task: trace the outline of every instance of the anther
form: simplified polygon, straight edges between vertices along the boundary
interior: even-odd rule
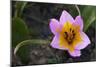
[[[70,29],[70,33],[72,31],[71,27]]]
[[[75,36],[75,33],[73,33],[73,36]]]
[[[66,39],[68,37],[68,33],[66,32],[64,32],[65,36]]]
[[[74,33],[74,30],[72,30],[72,33]]]

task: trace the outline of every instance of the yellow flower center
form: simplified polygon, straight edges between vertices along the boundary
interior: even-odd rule
[[[67,48],[71,51],[74,51],[74,47],[80,42],[82,41],[80,34],[79,30],[80,32],[80,26],[78,25],[73,24],[75,25],[71,24],[73,23],[67,22],[63,25],[62,31],[61,29],[60,34],[59,42],[60,46],[61,47]]]

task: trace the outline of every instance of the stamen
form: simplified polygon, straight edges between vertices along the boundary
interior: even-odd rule
[[[67,40],[68,34],[67,32],[64,32],[65,37]]]
[[[75,36],[75,33],[73,33],[73,36]]]
[[[68,32],[64,32],[64,36],[67,42],[70,44],[72,43],[75,37],[75,33],[73,29],[71,27],[69,30],[69,34]]]
[[[74,33],[74,30],[72,30],[72,33]]]
[[[71,27],[70,29],[70,33],[72,31]]]

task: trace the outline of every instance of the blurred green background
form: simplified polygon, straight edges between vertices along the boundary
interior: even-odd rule
[[[59,19],[62,12],[64,10],[68,11],[74,18],[79,14],[74,4],[64,4],[46,3],[32,2],[16,1],[12,1],[11,8],[12,12],[11,17],[12,23],[11,21],[11,26],[12,32],[11,30],[12,42],[11,46],[12,56],[11,54],[12,64],[13,66],[26,65],[31,65],[48,64],[66,63],[80,62],[95,61],[96,59],[96,6],[88,5],[77,5],[83,18],[84,22],[84,31],[89,37],[91,41],[91,44],[89,46],[82,50],[82,55],[80,57],[74,58],[70,56],[67,52],[67,51],[58,50],[53,48],[50,45],[51,40],[52,42],[53,35],[50,30],[49,27],[49,21],[52,17],[53,18]],[[18,44],[27,45],[25,46],[20,47],[15,56],[14,51],[16,47]],[[27,41],[28,40],[30,41]]]

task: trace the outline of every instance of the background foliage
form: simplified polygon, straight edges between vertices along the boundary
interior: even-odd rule
[[[59,19],[60,16],[62,11],[65,10],[67,10],[74,18],[79,14],[74,4],[70,5],[64,4],[58,4],[42,3],[30,2],[12,1],[12,23],[11,21],[12,27],[11,26],[12,30],[12,65],[23,65],[40,64],[46,64],[63,63],[80,62],[91,61],[95,61],[96,59],[96,46],[95,48],[96,42],[96,10],[96,6],[86,5],[78,5],[79,9],[84,21],[84,30],[87,34],[89,37],[91,41],[91,44],[86,48],[82,50],[82,56],[78,57],[79,58],[74,58],[69,55],[66,51],[59,50],[51,48],[50,45],[49,45],[52,39],[53,35],[50,31],[49,26],[49,22],[50,18],[54,18]],[[16,54],[14,54],[15,47],[16,49],[17,47],[15,46],[21,45],[19,44],[26,45],[19,48]]]

